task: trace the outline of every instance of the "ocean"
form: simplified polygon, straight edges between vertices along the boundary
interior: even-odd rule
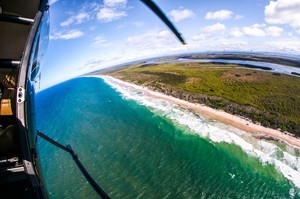
[[[105,192],[112,198],[160,198],[295,198],[300,198],[300,151],[286,145],[269,141],[257,140],[247,133],[222,124],[162,100],[152,98],[135,91],[115,84],[107,79],[103,79],[95,77],[81,77],[67,81],[38,93],[36,97],[36,112],[38,129],[55,140],[65,145],[70,144],[82,163]],[[50,198],[99,198],[77,168],[70,155],[39,138],[38,143],[38,152],[45,184]]]

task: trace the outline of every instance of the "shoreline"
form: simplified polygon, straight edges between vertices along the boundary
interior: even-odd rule
[[[189,102],[170,96],[154,91],[148,89],[148,88],[144,87],[117,79],[113,77],[104,75],[105,76],[100,76],[96,75],[99,77],[103,77],[108,78],[113,81],[118,83],[129,87],[142,92],[149,97],[153,97],[161,99],[180,106],[184,108],[189,109],[194,112],[228,125],[249,133],[250,133],[255,137],[259,139],[265,139],[265,138],[279,142],[283,142],[293,147],[300,149],[300,139],[277,130],[261,126],[238,116],[230,114],[221,110],[217,110],[204,105]]]

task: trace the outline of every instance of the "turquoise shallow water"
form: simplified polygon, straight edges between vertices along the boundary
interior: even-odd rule
[[[176,124],[171,119],[148,108],[132,100],[124,99],[121,94],[112,88],[99,78],[77,78],[40,92],[37,96],[37,121],[39,130],[63,144],[70,144],[90,173],[105,191],[113,198],[300,198],[300,190],[272,165],[261,163],[258,158],[248,155],[238,146],[223,142],[215,143],[194,133],[192,129]],[[97,198],[97,196],[74,164],[71,157],[43,140],[39,139],[38,143],[39,155],[42,167],[42,171],[50,198]]]

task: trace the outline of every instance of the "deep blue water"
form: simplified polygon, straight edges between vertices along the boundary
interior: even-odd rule
[[[38,93],[37,98],[37,119],[38,129],[62,144],[70,144],[84,165],[101,187],[113,198],[294,198],[300,198],[300,190],[272,165],[261,163],[258,158],[250,156],[237,146],[223,142],[215,143],[194,133],[192,129],[189,129],[177,124],[173,120],[146,107],[133,100],[126,99],[121,94],[105,83],[102,79],[89,77],[73,79]],[[46,185],[50,198],[97,198],[97,196],[73,162],[69,155],[39,138],[38,142],[39,156]]]

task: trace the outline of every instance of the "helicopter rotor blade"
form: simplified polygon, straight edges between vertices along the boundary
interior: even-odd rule
[[[184,46],[186,43],[180,34],[172,23],[161,10],[152,0],[140,0],[144,3],[161,19],[172,31],[180,41]]]

